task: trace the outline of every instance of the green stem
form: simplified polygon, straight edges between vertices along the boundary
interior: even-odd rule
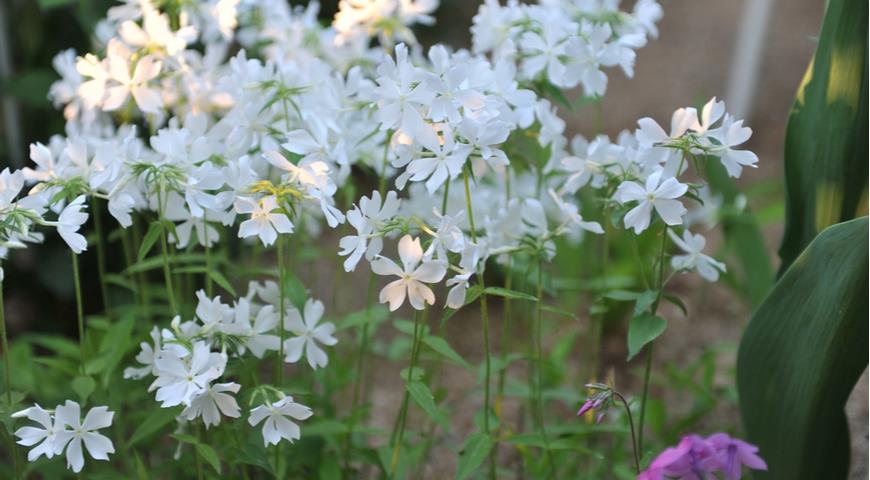
[[[7,408],[12,409],[12,395],[11,372],[11,367],[9,355],[9,347],[6,327],[5,312],[5,308],[3,294],[3,282],[0,278],[0,342],[2,342],[2,357],[4,365],[4,382]],[[19,469],[18,460],[14,439],[11,434],[8,436],[9,442],[9,454],[12,460],[16,480],[21,478],[21,473]]]
[[[536,293],[537,301],[535,307],[535,325],[534,329],[535,347],[536,375],[535,388],[534,392],[535,398],[535,406],[534,411],[545,447],[548,466],[548,477],[552,479],[555,471],[555,464],[550,447],[543,414],[543,360],[542,320],[543,288],[543,265],[539,255],[537,262],[537,280]]]
[[[371,273],[369,279],[367,291],[365,313],[366,311],[366,321],[362,328],[359,347],[357,354],[356,371],[353,390],[352,402],[350,411],[351,415],[349,420],[348,431],[345,447],[343,477],[349,472],[351,451],[352,449],[354,429],[356,425],[356,409],[359,403],[360,394],[364,375],[364,364],[365,354],[368,348],[370,317],[372,300],[375,284],[375,274]]]
[[[277,387],[283,386],[284,374],[284,363],[285,350],[284,346],[286,334],[284,323],[285,319],[286,309],[285,276],[285,268],[283,255],[284,245],[284,237],[279,235],[277,246],[277,257],[279,281],[279,336],[280,340],[278,356],[275,363],[275,369],[274,378]]]
[[[628,417],[628,421],[630,426],[632,444],[634,460],[635,461],[636,473],[640,474],[640,465],[638,448],[635,433],[634,422],[633,424],[632,414],[627,401],[620,393],[614,391],[614,394],[623,404]]]
[[[167,238],[170,232],[167,230],[160,235],[161,247],[161,254],[163,262],[163,266],[164,280],[168,302],[173,315],[177,315],[180,313],[177,307],[174,290],[171,270],[170,265],[170,255]],[[159,221],[165,221],[164,215],[165,209],[165,205],[158,189]]]
[[[103,234],[101,213],[99,209],[98,199],[92,196],[91,205],[91,212],[94,222],[95,234],[97,238],[96,247],[98,270],[103,306],[107,316],[111,317],[111,303],[109,293],[108,285],[105,278],[107,270],[106,265],[105,247]]]
[[[409,403],[409,394],[407,384],[413,381],[414,372],[418,358],[420,347],[420,323],[421,311],[414,310],[414,326],[411,359],[406,381],[403,398],[397,423],[397,427],[394,437],[390,468],[390,473],[389,478],[394,479],[398,467],[406,422]]]
[[[71,252],[71,256],[74,280],[75,293],[79,343],[80,351],[80,370],[83,375],[85,372],[86,355],[85,342],[85,331],[80,278],[77,253]]]
[[[486,434],[490,435],[490,395],[491,373],[491,358],[489,324],[489,319],[485,281],[483,273],[478,275],[480,285],[483,292],[480,296],[480,306],[484,340],[485,368],[484,401],[484,410],[483,427]],[[467,167],[463,172],[463,178],[467,213],[470,229],[470,234],[473,242],[477,244],[477,235],[473,212],[472,201],[468,171]],[[490,456],[490,478],[495,478],[495,456],[491,451]]]
[[[639,418],[638,435],[638,449],[642,454],[643,448],[645,417],[651,373],[654,342],[650,342],[646,347],[646,353],[644,377]],[[661,300],[665,283],[664,275],[665,267],[665,255],[667,244],[667,239],[668,225],[666,224],[662,232],[662,240],[658,264],[658,290],[656,298],[651,308],[651,313],[655,315]]]
[[[213,283],[211,273],[213,271],[213,267],[210,242],[208,238],[208,232],[207,213],[204,213],[203,218],[204,227],[203,228],[205,238],[201,239],[204,245],[205,257],[206,264],[205,281],[206,290],[208,298],[212,298],[213,292]]]

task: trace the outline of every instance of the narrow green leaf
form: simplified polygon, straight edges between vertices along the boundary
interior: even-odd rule
[[[489,454],[493,446],[493,442],[490,436],[485,433],[476,433],[469,436],[464,443],[459,458],[456,476],[456,480],[462,480],[468,477],[477,470]]]
[[[760,455],[768,462],[769,472],[757,472],[752,476],[759,479],[798,480],[846,478],[849,470],[849,437],[844,406],[858,378],[867,366],[868,352],[868,220],[864,217],[825,229],[792,264],[757,310],[743,336],[738,354],[737,373],[741,412],[749,440],[760,447]]]
[[[628,333],[628,356],[627,360],[630,360],[640,352],[645,345],[654,340],[666,330],[667,324],[666,320],[658,316],[645,313],[633,317],[630,322]]]
[[[449,361],[469,370],[474,368],[466,361],[450,346],[446,340],[440,337],[430,335],[423,338],[423,343]]]
[[[155,244],[159,237],[163,232],[163,223],[156,221],[150,225],[148,230],[143,238],[138,252],[137,259],[140,262],[145,259],[148,254]]]
[[[154,410],[140,422],[127,443],[127,448],[129,449],[148,437],[156,433],[172,422],[178,414],[177,409],[164,409],[160,408]]]
[[[434,397],[428,387],[421,381],[414,380],[406,384],[409,394],[414,400],[424,411],[430,419],[441,425],[446,425],[447,419],[446,413],[436,405]]]
[[[209,275],[215,283],[228,292],[232,297],[237,297],[235,290],[225,276],[220,272],[216,270],[209,271]]]
[[[136,468],[137,476],[138,480],[149,480],[150,477],[148,473],[148,470],[141,458],[138,452],[134,452],[134,455],[136,463]]]
[[[513,299],[524,300],[536,302],[537,301],[537,297],[526,293],[507,289],[500,287],[487,287],[484,291],[485,294],[490,295]]]
[[[219,458],[217,454],[214,449],[210,446],[206,444],[202,443],[195,443],[195,447],[197,452],[214,469],[217,474],[221,475],[221,463]]]
[[[643,292],[637,297],[634,312],[636,316],[642,313],[647,311],[652,305],[655,301],[658,295],[656,291],[648,290]]]

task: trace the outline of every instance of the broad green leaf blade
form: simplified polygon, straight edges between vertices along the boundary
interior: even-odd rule
[[[210,446],[206,444],[200,443],[196,443],[195,448],[198,454],[199,455],[208,462],[219,476],[221,473],[221,464],[218,455],[214,449]]]
[[[433,395],[427,386],[421,381],[415,380],[407,383],[407,389],[413,399],[425,412],[430,419],[443,426],[447,424],[447,418],[444,412],[437,406]]]
[[[630,320],[628,334],[628,356],[627,360],[630,360],[640,352],[645,345],[654,340],[666,330],[667,326],[667,321],[661,317],[646,313],[635,316]]]
[[[786,219],[784,238],[779,252],[782,259],[781,275],[819,231],[828,226],[867,214],[868,142],[867,50],[868,4],[867,0],[831,0],[828,4],[817,49],[800,86],[788,122],[785,147]]]
[[[488,456],[493,446],[493,442],[489,435],[482,433],[476,433],[471,435],[466,439],[459,457],[456,479],[461,480],[466,478],[474,472]]]
[[[145,258],[163,232],[163,223],[156,221],[151,224],[142,241],[138,252],[137,259],[138,262],[142,262]]]
[[[742,338],[738,358],[738,385],[742,414],[749,440],[760,447],[760,455],[769,463],[769,473],[755,473],[754,478],[798,480],[828,478],[846,478],[849,465],[849,437],[843,407],[855,383],[867,364],[868,310],[868,220],[864,217],[828,228],[819,235],[785,273],[756,312]]]

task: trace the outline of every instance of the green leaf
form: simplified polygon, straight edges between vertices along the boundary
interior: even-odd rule
[[[91,376],[78,376],[72,380],[71,387],[79,396],[81,403],[85,403],[89,397],[94,391],[96,386],[96,382]]]
[[[500,287],[486,287],[484,293],[488,295],[496,296],[513,299],[524,300],[536,302],[537,301],[537,297],[526,293],[507,289]]]
[[[423,338],[423,343],[449,361],[469,370],[472,370],[472,366],[466,361],[452,348],[450,346],[446,340],[440,337],[430,335]]]
[[[459,457],[456,476],[456,480],[461,480],[466,478],[479,468],[479,467],[489,454],[493,446],[493,442],[490,436],[485,433],[476,433],[469,436],[464,443],[462,450]]]
[[[434,397],[428,387],[421,381],[415,380],[407,383],[407,389],[411,397],[421,407],[431,420],[446,427],[447,419],[445,412],[436,405]]]
[[[129,449],[148,437],[159,431],[172,422],[178,414],[177,409],[166,409],[160,408],[154,410],[146,417],[139,424],[127,443],[127,448]]]
[[[137,476],[138,480],[148,480],[150,477],[148,473],[148,470],[141,458],[138,452],[134,452],[134,455],[136,463],[136,468]]]
[[[210,446],[206,444],[196,442],[195,446],[197,453],[210,464],[217,474],[221,475],[221,463],[219,458],[217,454],[214,449]]]
[[[632,317],[630,322],[628,333],[628,360],[630,360],[640,352],[645,345],[653,341],[665,331],[667,326],[666,320],[656,315],[646,313]]]
[[[830,0],[828,4],[817,48],[799,88],[787,124],[784,155],[786,190],[786,217],[784,237],[779,251],[782,262],[780,275],[823,228],[867,213],[868,145],[868,49],[868,3],[864,0]]]
[[[648,290],[643,292],[637,297],[635,305],[634,314],[639,315],[649,309],[655,301],[658,295],[657,291]]]
[[[757,310],[743,336],[738,354],[737,375],[741,411],[749,441],[760,446],[760,455],[768,462],[769,472],[755,472],[754,479],[793,479],[846,478],[849,467],[849,438],[844,405],[857,380],[867,365],[868,351],[868,220],[864,217],[830,227],[822,232],[792,264]]]
[[[140,262],[145,259],[149,252],[153,247],[161,234],[163,233],[163,223],[156,221],[151,224],[142,241],[138,253],[137,260]]]
[[[215,283],[228,292],[231,296],[236,297],[237,295],[234,289],[230,283],[224,275],[220,272],[216,270],[209,271],[209,275]]]

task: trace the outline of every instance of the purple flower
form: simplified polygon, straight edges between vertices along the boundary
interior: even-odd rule
[[[603,403],[603,399],[593,398],[588,398],[577,413],[577,416],[581,416],[590,411],[596,409]]]
[[[639,476],[637,480],[662,480],[667,479],[690,480],[702,480],[714,477],[714,473],[721,472],[726,480],[739,480],[743,466],[758,470],[767,470],[766,464],[757,454],[757,447],[741,440],[732,438],[725,433],[717,433],[705,439],[697,435],[686,435],[676,447],[670,447],[661,452]]]
[[[741,470],[744,465],[749,468],[756,470],[767,470],[766,462],[757,455],[758,447],[738,439],[732,438],[726,434],[722,433],[716,433],[707,438],[707,442],[713,446],[719,456],[719,460],[724,476],[725,480],[739,480],[741,477]]]

